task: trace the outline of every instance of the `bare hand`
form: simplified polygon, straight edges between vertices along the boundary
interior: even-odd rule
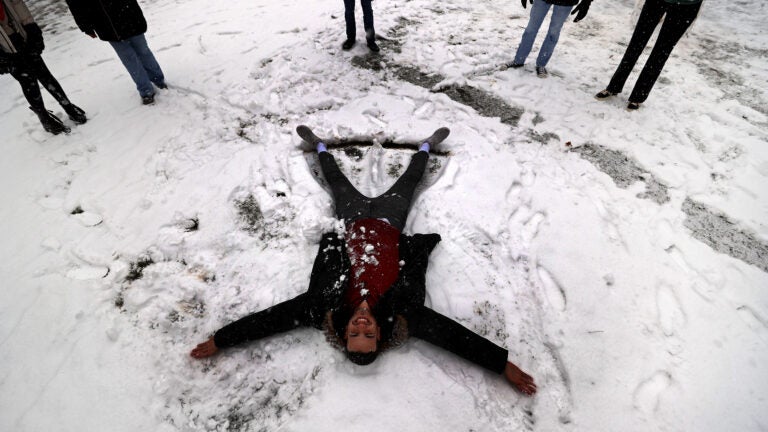
[[[212,337],[205,342],[199,344],[192,350],[190,354],[193,358],[200,359],[212,356],[218,352],[218,348],[215,344],[213,337]]]
[[[531,396],[536,393],[537,387],[532,377],[524,372],[514,364],[510,362],[507,362],[504,372],[505,378],[515,387],[521,392],[529,396]]]

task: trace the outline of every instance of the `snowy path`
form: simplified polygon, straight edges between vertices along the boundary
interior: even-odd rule
[[[554,76],[541,81],[529,70],[503,70],[525,24],[525,12],[514,2],[375,3],[378,30],[387,37],[382,58],[369,58],[364,44],[342,54],[342,8],[334,1],[304,4],[179,2],[165,0],[143,5],[150,23],[148,38],[172,85],[151,108],[139,106],[133,87],[109,46],[80,35],[68,15],[47,17],[47,61],[75,102],[87,109],[91,121],[66,137],[49,137],[34,123],[13,80],[2,78],[0,92],[8,100],[0,124],[6,153],[0,164],[4,248],[0,269],[5,288],[0,294],[0,430],[337,430],[340,424],[373,430],[763,430],[768,424],[764,409],[768,372],[760,363],[768,352],[768,276],[758,251],[768,242],[766,112],[765,4],[754,1],[736,5],[708,1],[690,36],[680,43],[646,106],[639,113],[626,113],[619,102],[599,103],[590,98],[607,81],[630,33],[631,0],[596,4],[583,24],[567,25],[550,66]],[[374,142],[411,142],[446,124],[453,130],[445,148],[451,156],[436,156],[410,216],[406,231],[441,233],[443,240],[431,257],[427,299],[434,308],[511,350],[510,357],[536,377],[541,392],[533,399],[523,398],[500,379],[416,340],[388,354],[370,368],[352,367],[313,330],[303,330],[230,350],[210,361],[192,362],[186,352],[222,324],[304,291],[320,233],[332,226],[330,200],[313,173],[311,155],[298,151],[294,127],[306,122],[324,136]],[[334,151],[360,190],[373,194],[386,188],[406,165],[409,152],[373,146]],[[700,203],[734,223],[756,257],[756,266],[714,250],[691,235],[689,203]],[[649,177],[645,183],[614,175],[601,164],[613,154]]]

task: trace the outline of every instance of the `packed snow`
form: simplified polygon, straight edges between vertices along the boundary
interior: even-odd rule
[[[763,253],[768,243],[768,5],[758,0],[731,2],[705,0],[698,19],[674,51],[649,99],[637,113],[624,110],[628,92],[604,103],[591,97],[606,85],[626,46],[639,9],[634,0],[596,1],[582,23],[567,22],[544,79],[536,78],[533,63],[545,26],[524,69],[507,69],[528,18],[519,1],[375,1],[373,7],[383,52],[372,58],[362,41],[348,53],[339,50],[344,37],[342,1],[141,1],[150,28],[146,36],[171,86],[145,107],[110,45],[80,33],[62,1],[29,2],[46,36],[45,60],[74,103],[86,110],[89,122],[57,137],[43,131],[10,75],[0,77],[1,200],[0,313],[0,431],[341,431],[768,431],[768,256]],[[535,377],[540,391],[532,399],[515,391],[505,380],[421,341],[413,340],[364,368],[351,364],[314,329],[303,329],[230,349],[200,362],[188,352],[224,324],[304,292],[321,233],[338,227],[314,154],[303,152],[294,129],[304,123],[334,143],[352,142],[331,151],[363,194],[380,194],[403,171],[413,151],[390,143],[413,143],[445,125],[453,132],[433,156],[406,225],[406,233],[439,233],[443,239],[431,256],[427,279],[428,305],[510,350],[510,359]],[[751,260],[716,244],[724,235],[691,226],[687,209],[697,204],[742,235]],[[505,105],[500,116],[478,102],[478,95]],[[64,118],[61,108],[46,94],[46,106]]]

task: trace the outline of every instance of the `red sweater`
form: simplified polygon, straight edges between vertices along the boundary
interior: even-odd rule
[[[377,219],[360,219],[347,225],[345,237],[347,252],[351,262],[349,286],[343,297],[345,305],[354,309],[364,300],[368,301],[369,306],[373,308],[380,298],[396,280],[399,272],[399,243],[400,231],[388,223]]]

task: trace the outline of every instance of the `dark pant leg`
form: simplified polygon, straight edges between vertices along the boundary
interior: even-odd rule
[[[613,93],[620,93],[623,89],[625,83],[643,50],[648,42],[666,9],[666,3],[662,0],[646,0],[630,41],[624,55],[607,88],[607,90]]]
[[[63,89],[59,83],[49,70],[40,55],[35,55],[27,57],[27,63],[37,79],[43,86],[63,107],[71,104]]]
[[[354,40],[356,36],[355,17],[355,0],[344,0],[345,11],[346,33],[348,40]]]
[[[374,28],[374,22],[372,6],[372,0],[361,0],[361,4],[363,12],[363,16],[364,28],[366,32],[366,37],[369,38],[373,37],[375,33]]]
[[[630,102],[642,103],[646,100],[674,47],[688,29],[698,13],[701,3],[693,5],[670,5],[654,47],[639,77],[629,98]]]
[[[371,218],[386,218],[390,224],[402,231],[404,227],[410,207],[412,198],[415,190],[422,178],[426,167],[429,155],[427,152],[419,151],[412,157],[408,167],[401,177],[397,180],[393,186],[383,194],[372,200]]]
[[[334,157],[327,152],[320,152],[318,155],[323,174],[331,190],[334,201],[336,214],[337,218],[347,221],[351,221],[363,217],[367,217],[370,212],[370,199],[361,194],[339,169]]]
[[[12,76],[18,81],[22,89],[22,91],[31,108],[35,111],[45,111],[45,108],[43,100],[36,77],[28,65],[20,65],[11,72]]]

